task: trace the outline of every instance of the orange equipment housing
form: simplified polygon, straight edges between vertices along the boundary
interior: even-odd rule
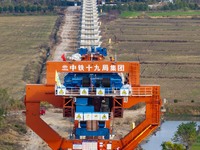
[[[130,150],[136,148],[139,143],[143,140],[150,134],[159,126],[161,113],[160,111],[161,107],[160,87],[156,85],[140,85],[140,66],[139,62],[111,61],[99,61],[104,59],[101,57],[97,57],[97,61],[93,61],[93,55],[88,54],[82,57],[82,61],[47,62],[46,84],[28,84],[26,87],[25,106],[26,104],[26,124],[48,144],[51,149],[56,150],[69,150],[73,149],[73,144],[80,144],[84,141],[80,139],[66,139],[66,137],[62,137],[57,133],[47,124],[40,118],[40,102],[47,102],[51,104],[56,107],[63,109],[64,116],[74,117],[75,108],[74,107],[73,95],[69,95],[57,96],[55,93],[55,84],[56,86],[55,77],[56,77],[55,72],[63,72],[67,73],[71,72],[78,73],[113,73],[111,72],[120,73],[127,73],[129,77],[127,77],[132,89],[132,93],[127,96],[111,95],[113,99],[113,105],[112,110],[113,116],[118,117],[122,117],[123,109],[125,108],[129,108],[141,102],[146,103],[146,116],[145,120],[128,133],[126,136],[118,140],[110,139],[95,139],[99,146],[97,150],[103,150],[108,148],[108,145],[110,145],[110,149],[115,150]],[[110,119],[106,123],[106,127],[110,128]],[[74,124],[74,128],[77,128],[79,122],[75,121]],[[105,65],[107,69],[105,71]]]

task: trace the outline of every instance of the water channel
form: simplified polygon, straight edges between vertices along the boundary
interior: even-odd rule
[[[141,144],[141,146],[143,149],[144,150],[159,150],[163,149],[161,147],[162,142],[167,141],[171,141],[172,137],[173,139],[174,134],[177,130],[177,128],[181,123],[192,122],[190,121],[165,121],[161,126],[159,130],[154,134],[149,137],[146,141]],[[197,123],[197,127],[198,126],[200,125],[200,118],[199,116],[198,121],[193,121]],[[190,118],[189,120],[191,120]]]

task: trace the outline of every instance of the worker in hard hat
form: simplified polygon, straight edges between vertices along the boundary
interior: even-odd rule
[[[108,106],[109,105],[105,103],[107,102],[103,99],[101,103],[101,112],[109,112],[110,111]]]

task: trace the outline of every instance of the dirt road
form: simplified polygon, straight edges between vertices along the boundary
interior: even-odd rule
[[[73,123],[69,120],[71,119],[63,118],[62,114],[62,110],[58,109],[51,109],[47,110],[45,115],[40,117],[51,127],[63,137],[68,138],[68,137],[72,131],[71,131]],[[28,133],[23,142],[24,148],[24,150],[51,150],[45,142],[36,134],[30,129],[28,129]]]
[[[63,53],[67,53],[69,55],[75,52],[75,50],[77,47],[78,31],[79,27],[79,23],[80,17],[79,19],[80,13],[80,7],[72,6],[74,7],[68,7],[66,11],[65,12],[64,23],[61,27],[59,31],[59,35],[61,40],[59,44],[57,46],[56,44],[55,50],[53,56],[53,60],[58,61],[62,61],[61,56]]]

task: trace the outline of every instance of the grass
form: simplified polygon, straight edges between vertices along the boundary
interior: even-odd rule
[[[152,17],[171,17],[186,16],[195,16],[200,15],[200,11],[163,11],[163,12],[161,11],[159,12],[145,12],[145,14],[146,15]],[[143,12],[134,12],[126,11],[124,12],[119,16],[128,18],[131,17],[137,17],[143,14],[144,14]]]
[[[3,150],[8,150],[23,149],[22,146],[19,141],[24,141],[23,139],[25,136],[26,131],[27,133],[27,128],[24,122],[24,119],[22,122],[22,116],[15,115],[11,115],[4,120],[4,125],[2,126],[0,126],[0,134],[1,132],[0,141],[0,149]]]
[[[187,103],[187,106],[185,102],[184,103],[182,102],[178,102],[176,103],[172,103],[166,106],[167,111],[166,114],[168,117],[171,116],[175,115],[180,116],[183,118],[188,118],[190,115],[190,118],[192,113],[193,115],[194,119],[196,116],[198,119],[200,110],[199,105],[199,103],[195,103],[191,104],[192,103]]]
[[[39,47],[42,45],[49,44],[49,37],[54,26],[57,16],[4,16],[0,18],[0,34],[1,32],[0,41],[1,45],[0,50],[1,57],[0,58],[0,71],[1,69],[0,76],[1,80],[0,81],[1,88],[7,88],[11,96],[15,98],[21,98],[24,94],[25,83],[22,78],[23,78],[23,73],[25,66],[38,58],[40,50]]]
[[[148,12],[147,14],[148,16],[157,17],[166,17],[181,16],[189,16],[200,15],[200,11],[167,11],[163,12]]]
[[[199,135],[196,142],[193,144],[191,150],[199,150],[200,148],[200,135]]]
[[[125,18],[128,17],[136,17],[140,15],[142,13],[140,12],[134,12],[130,11],[126,11],[122,13],[121,14],[120,16]]]

